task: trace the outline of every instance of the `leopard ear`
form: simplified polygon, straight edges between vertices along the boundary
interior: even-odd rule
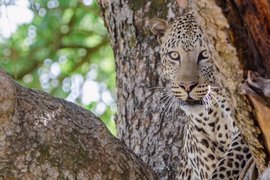
[[[149,22],[149,26],[152,33],[156,35],[159,43],[161,43],[161,39],[164,35],[169,26],[168,27],[168,23],[164,20],[156,18],[152,19]]]

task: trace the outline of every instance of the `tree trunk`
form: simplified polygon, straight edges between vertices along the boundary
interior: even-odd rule
[[[226,1],[216,0],[217,4],[221,7],[231,27],[232,40],[236,47],[239,58],[246,82],[242,88],[251,102],[256,116],[254,124],[261,129],[262,133],[258,133],[258,137],[260,137],[260,143],[266,147],[264,148],[258,148],[254,146],[252,148],[256,149],[257,153],[255,154],[258,169],[262,172],[268,165],[270,152],[270,135],[269,131],[270,127],[269,117],[270,109],[270,79],[270,60],[269,62],[270,55],[269,51],[270,33],[270,5],[269,1],[263,0],[258,0],[252,1],[248,0],[238,1]]]
[[[147,26],[148,20],[156,16],[172,18],[179,15],[179,9],[174,1],[166,1],[144,0],[138,1],[116,0],[109,1],[105,0],[101,0],[100,2],[107,27],[108,27],[112,45],[116,57],[117,85],[117,98],[118,112],[116,117],[118,129],[118,137],[123,140],[129,147],[157,172],[161,178],[170,179],[174,179],[179,161],[179,155],[182,145],[182,132],[184,122],[186,118],[183,113],[176,105],[167,108],[168,99],[164,98],[164,101],[159,101],[164,91],[157,87],[163,87],[167,84],[159,76],[161,70],[159,66],[159,58],[158,45],[155,38],[151,33]]]
[[[156,174],[120,141],[113,137],[98,118],[90,112],[74,104],[58,99],[52,97],[46,94],[24,88],[17,84],[7,77],[7,75],[0,71],[0,173],[0,179],[94,179],[98,180],[109,179],[157,179]]]
[[[179,155],[182,144],[183,127],[187,119],[180,109],[176,102],[167,109],[166,105],[169,101],[162,97],[163,92],[153,91],[150,87],[163,87],[161,91],[166,91],[166,83],[160,76],[161,72],[159,64],[159,54],[158,43],[147,27],[149,19],[157,17],[170,20],[180,14],[179,8],[173,0],[164,1],[144,0],[139,1],[119,0],[100,0],[100,4],[102,9],[105,22],[108,28],[116,59],[117,75],[117,91],[118,111],[116,119],[119,132],[119,137],[138,155],[157,172],[162,179],[174,179],[179,161]],[[268,63],[266,60],[263,64],[260,60],[261,55],[255,45],[260,44],[265,48],[269,47],[262,44],[263,38],[256,42],[256,34],[250,33],[248,27],[243,25],[243,21],[237,12],[237,6],[233,3],[234,14],[228,13],[225,5],[235,1],[203,0],[188,0],[189,4],[196,12],[200,23],[205,33],[209,40],[211,52],[215,60],[215,63],[220,72],[219,76],[222,80],[223,87],[227,90],[228,95],[235,110],[235,116],[236,122],[251,150],[257,165],[260,172],[264,170],[267,165],[268,158],[266,149],[262,140],[262,134],[255,117],[253,108],[250,106],[250,102],[243,94],[241,89],[243,80],[246,75],[245,71],[246,67],[245,64],[250,64],[250,59],[261,68]],[[235,27],[246,33],[240,35],[234,33]],[[262,52],[267,55],[269,54],[268,50],[262,48]],[[248,23],[252,25],[252,17]],[[242,4],[242,8],[247,7]],[[235,46],[240,49],[236,50]]]
[[[110,135],[102,123],[91,113],[73,104],[54,98],[42,93],[26,89],[14,83],[1,71],[0,76],[0,177],[4,178],[35,179],[39,178],[52,179],[58,178],[79,179],[157,179],[156,175],[145,163],[149,165],[158,175],[162,179],[175,179],[179,162],[179,156],[183,142],[182,137],[184,125],[187,118],[180,109],[177,102],[172,102],[164,94],[167,90],[167,82],[160,76],[161,72],[159,64],[159,51],[157,42],[147,27],[148,19],[156,17],[170,20],[181,14],[174,0],[161,1],[147,0],[136,1],[120,0],[100,0],[106,24],[108,28],[116,58],[118,111],[116,118],[119,130],[119,137],[145,162],[143,162],[121,142]],[[264,170],[268,162],[268,154],[266,146],[268,135],[262,134],[252,108],[249,104],[253,101],[259,119],[264,113],[248,93],[251,102],[241,93],[241,84],[246,76],[246,69],[256,70],[267,78],[269,74],[268,45],[268,20],[269,4],[267,0],[249,1],[188,0],[190,5],[196,11],[200,24],[209,40],[211,53],[220,72],[219,75],[235,109],[235,119],[254,156],[259,172]],[[265,97],[268,91],[263,91],[262,95],[256,95],[266,101],[262,107],[270,107]],[[249,75],[247,88],[259,85],[251,82],[255,75]],[[256,13],[262,8],[258,17]],[[255,80],[262,80],[256,76]]]

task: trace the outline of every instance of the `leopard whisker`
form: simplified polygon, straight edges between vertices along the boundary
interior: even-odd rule
[[[218,86],[208,85],[208,89],[211,89],[212,91],[216,91],[224,89],[223,87]]]
[[[210,106],[207,100],[205,99],[203,99],[203,104],[205,104],[205,111],[208,111],[210,108]]]
[[[164,118],[165,113],[168,109],[174,97],[173,96],[169,98],[168,98],[164,104],[165,104],[165,107],[161,114],[161,117]]]
[[[147,114],[145,115],[149,114],[150,111],[154,109],[154,106],[155,108],[157,104],[160,104],[166,102],[167,99],[173,96],[172,95],[170,92],[161,92],[161,97],[159,98],[152,99],[154,100],[148,105],[149,107],[145,113]]]
[[[215,107],[214,106],[212,102],[212,98],[209,92],[208,94],[204,96],[203,101],[204,103],[205,101],[206,106],[206,110],[209,111],[211,107]]]
[[[211,97],[210,94],[207,94],[205,97],[206,101],[211,105],[213,105],[211,101]]]
[[[209,91],[209,95],[213,100],[214,98],[214,100],[218,105],[218,101],[217,98],[216,98],[214,93],[211,91]]]
[[[218,101],[216,97],[215,96],[214,91],[211,90],[212,86],[211,88],[211,85],[208,85],[208,89],[207,94],[216,101],[217,104],[218,102]]]
[[[165,108],[163,110],[160,115],[161,119],[160,126],[159,130],[160,128],[160,131],[163,126],[163,123],[165,118],[164,118],[166,111],[171,109],[173,104],[174,104],[175,97],[173,96],[170,97],[170,98],[166,100],[165,104]],[[174,116],[172,117],[175,117],[175,110],[173,113]]]
[[[207,93],[208,92],[204,93],[196,93],[196,95],[201,95],[205,96]]]
[[[165,92],[168,90],[164,87],[151,87],[146,89],[152,92]]]

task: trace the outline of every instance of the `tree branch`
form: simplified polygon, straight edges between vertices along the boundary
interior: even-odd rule
[[[21,179],[53,178],[78,179],[157,179],[155,173],[121,142],[112,136],[101,121],[92,113],[72,103],[49,96],[48,94],[24,88],[12,81],[2,70],[0,73],[0,123],[0,177],[5,179],[15,177]]]

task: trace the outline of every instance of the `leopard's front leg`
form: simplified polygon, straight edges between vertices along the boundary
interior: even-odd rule
[[[180,165],[178,166],[179,168],[178,173],[179,171],[178,176],[178,178],[176,179],[181,180],[192,180],[197,178],[194,178],[193,172],[191,167],[188,164],[188,160],[187,158],[183,153],[180,159]]]
[[[216,180],[225,179],[225,178],[229,180],[236,180],[240,177],[241,172],[250,158],[252,158],[248,148],[239,132],[234,136],[234,137],[232,142],[229,147],[228,151],[224,154],[222,158],[218,163],[212,175],[211,180]]]

